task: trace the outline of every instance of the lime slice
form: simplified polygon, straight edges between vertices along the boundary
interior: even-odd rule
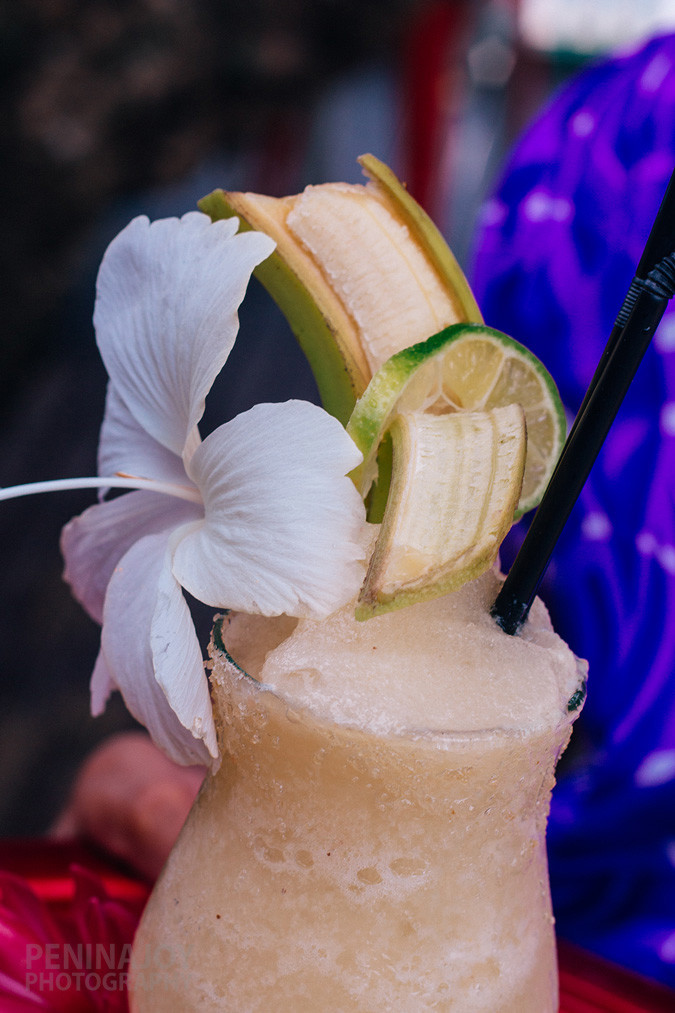
[[[484,412],[458,412],[440,415],[419,411],[396,416],[391,428],[394,453],[393,476],[383,522],[356,609],[356,618],[362,620],[378,614],[445,594],[480,575],[494,563],[501,543],[511,525],[521,490],[527,443],[523,408],[513,403]]]
[[[518,403],[524,411],[527,431],[527,453],[521,493],[516,512],[519,516],[536,506],[547,484],[563,445],[566,433],[564,410],[552,378],[540,361],[520,344],[503,333],[480,324],[453,324],[424,341],[396,353],[378,370],[354,408],[347,429],[364,456],[363,463],[352,476],[365,497],[377,473],[377,450],[395,415],[419,410],[435,415],[488,409]]]

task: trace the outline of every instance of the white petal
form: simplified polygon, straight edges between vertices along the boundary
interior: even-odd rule
[[[124,404],[114,386],[110,383],[107,391],[105,411],[100,437],[98,453],[98,467],[100,476],[110,476],[118,472],[136,476],[187,485],[193,485],[186,474],[182,458],[158,442],[141,427]]]
[[[107,665],[102,650],[100,650],[98,655],[90,682],[91,708],[92,715],[95,717],[100,716],[104,712],[107,701],[110,695],[115,688],[115,684]]]
[[[64,579],[69,583],[75,597],[95,621],[102,622],[104,601],[107,587],[115,566],[135,541],[145,534],[169,531],[189,521],[204,516],[201,506],[160,493],[135,491],[89,508],[65,526],[61,536],[61,548],[65,561]]]
[[[109,584],[105,605],[101,648],[109,676],[120,691],[130,712],[147,728],[156,744],[178,763],[207,763],[218,755],[215,728],[202,656],[187,605],[170,569],[170,539],[164,534],[147,535],[131,547],[117,566]]]
[[[164,219],[151,224],[146,217],[135,218],[110,244],[100,267],[94,318],[98,344],[112,383],[137,422],[160,443],[180,456],[192,432],[202,415],[205,397],[232,349],[238,327],[237,309],[243,298],[253,268],[273,251],[273,241],[257,231],[235,234],[238,223],[234,219],[212,223],[208,217],[193,211],[180,219]]]
[[[151,647],[156,677],[174,713],[195,738],[203,739],[212,756],[218,757],[217,743],[207,679],[205,674],[202,655],[191,615],[180,586],[172,572],[171,564],[175,542],[172,537],[168,551],[164,555],[157,588],[156,603],[151,626]]]
[[[259,405],[213,432],[196,451],[189,468],[205,502],[205,521],[194,524],[177,546],[173,571],[185,589],[207,604],[270,615],[284,612],[296,616],[325,616],[355,595],[363,578],[363,550],[359,543],[364,517],[363,503],[347,473],[361,461],[361,455],[339,422],[316,406],[296,400],[278,405]]]

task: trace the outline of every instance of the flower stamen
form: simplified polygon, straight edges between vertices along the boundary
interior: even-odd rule
[[[117,473],[114,477],[86,477],[51,480],[0,488],[0,501],[34,494],[85,488],[114,488],[143,489],[168,495],[181,499],[202,504],[202,499],[197,488],[179,484]]]

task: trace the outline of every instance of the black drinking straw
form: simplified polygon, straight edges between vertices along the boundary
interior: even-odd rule
[[[505,632],[515,635],[525,620],[557,541],[586,480],[641,360],[675,290],[675,175],[674,171],[640,261],[597,368],[566,442],[559,460],[526,536],[492,609],[492,615]]]

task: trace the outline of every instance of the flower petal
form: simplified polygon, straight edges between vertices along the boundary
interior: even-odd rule
[[[186,590],[208,604],[268,615],[320,616],[329,614],[356,594],[364,575],[363,554],[359,541],[364,521],[364,505],[347,473],[361,461],[361,454],[338,421],[314,405],[300,401],[256,406],[210,434],[196,451],[188,468],[205,501],[205,521],[193,524],[176,547],[173,571]]]
[[[137,422],[157,441],[180,456],[203,412],[204,400],[233,345],[238,327],[237,309],[242,300],[253,268],[271,253],[275,245],[269,237],[257,232],[236,233],[237,219],[212,223],[206,215],[193,211],[180,219],[164,219],[151,224],[146,217],[136,218],[112,241],[103,259],[98,277],[94,321],[100,350],[113,385]]]
[[[105,602],[101,649],[109,676],[120,691],[130,712],[145,725],[156,744],[177,762],[208,764],[218,755],[215,729],[203,660],[187,604],[171,571],[171,537],[161,533],[145,536],[133,545],[117,566],[109,584]]]
[[[129,411],[113,385],[108,384],[105,411],[100,437],[98,453],[98,467],[100,476],[111,476],[118,472],[136,476],[187,485],[193,485],[186,474],[182,458],[166,448],[143,429]]]
[[[69,583],[75,597],[95,621],[102,622],[104,602],[107,586],[116,565],[135,541],[147,534],[171,530],[186,522],[204,516],[200,505],[159,493],[143,491],[132,492],[90,507],[64,527],[61,536],[61,548],[65,561],[64,579]]]
[[[91,712],[94,717],[100,716],[104,712],[108,699],[115,688],[115,683],[106,663],[102,650],[99,651],[90,682]]]

